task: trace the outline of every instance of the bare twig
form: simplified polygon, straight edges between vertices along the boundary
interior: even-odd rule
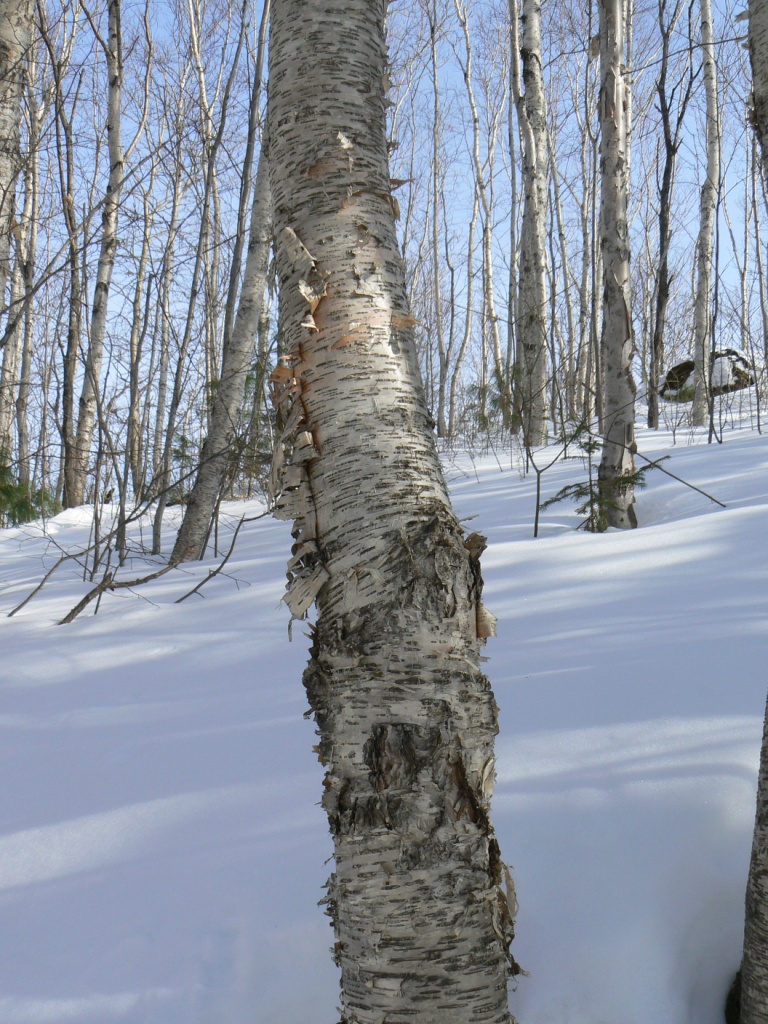
[[[234,531],[229,549],[223,560],[215,569],[209,570],[208,575],[202,580],[192,589],[176,600],[176,603],[181,603],[189,597],[197,593],[213,578],[221,573],[233,553],[238,535],[242,526],[246,523],[257,521],[271,515],[270,510],[253,517],[244,517],[240,519]]]
[[[638,451],[634,453],[650,465],[650,467],[661,470],[665,474],[708,499],[723,508],[727,508],[726,504],[720,501],[710,494],[699,488],[668,470],[664,468],[660,461],[654,461],[648,458]]]
[[[78,602],[58,624],[67,624],[73,621],[90,603],[104,592],[131,588],[145,584],[162,576],[176,567],[168,563],[159,570],[144,577],[135,579],[118,581],[114,579],[114,571],[107,571],[101,581]]]

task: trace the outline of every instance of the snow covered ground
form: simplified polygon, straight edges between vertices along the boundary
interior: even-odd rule
[[[204,577],[217,559],[175,571],[139,589],[110,594],[67,627],[55,624],[88,589],[76,564],[68,562],[20,613],[6,618],[59,555],[87,543],[90,515],[85,509],[63,513],[47,525],[0,532],[0,1024],[329,1024],[336,1020],[337,978],[328,952],[333,936],[318,904],[331,846],[319,800],[322,772],[311,751],[314,735],[300,681],[307,644],[299,627],[287,641],[287,610],[279,604],[289,543],[288,526],[266,519],[244,526],[226,572],[181,604],[173,603]],[[520,907],[515,955],[526,971],[511,999],[520,1024],[720,1024],[725,993],[738,963],[766,677],[768,626],[768,438],[736,430],[720,445],[671,446],[670,434],[639,433],[640,451],[672,454],[665,467],[726,503],[725,509],[657,471],[638,497],[638,531],[585,535],[568,505],[543,513],[539,539],[533,540],[534,477],[522,478],[509,451],[446,461],[457,511],[490,539],[484,562],[487,604],[499,617],[499,637],[488,644],[489,670],[502,712],[494,818],[505,858],[513,865]],[[545,498],[585,475],[580,458],[557,463],[543,478]],[[227,529],[258,506],[227,506]],[[137,558],[123,575],[143,576],[152,560]]]

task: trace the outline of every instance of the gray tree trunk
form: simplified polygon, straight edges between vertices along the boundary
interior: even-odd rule
[[[717,198],[720,185],[720,139],[717,77],[711,0],[700,0],[701,28],[701,43],[706,100],[706,143],[707,161],[706,176],[701,188],[700,207],[700,222],[697,249],[697,275],[694,314],[694,342],[695,388],[692,417],[694,425],[704,425],[709,419],[709,397],[712,275]]]
[[[326,901],[336,934],[335,955],[342,974],[341,1020],[346,1024],[469,1024],[510,1024],[506,993],[514,900],[489,818],[497,708],[480,666],[481,639],[490,634],[492,618],[480,602],[479,555],[484,544],[476,534],[466,538],[449,505],[419,375],[387,162],[385,103],[385,0],[275,0],[271,24],[269,117],[270,163],[281,307],[288,349],[273,377],[273,391],[285,425],[274,456],[273,483],[277,516],[293,520],[294,545],[287,602],[295,618],[317,603],[311,660],[303,678],[319,732],[318,756],[326,768],[323,799],[336,851]]]
[[[634,434],[635,388],[632,372],[633,337],[629,299],[630,259],[625,168],[626,162],[626,116],[623,59],[623,0],[600,0],[601,91],[600,96],[601,154],[601,243],[603,262],[603,318],[602,351],[604,366],[604,426],[603,449],[599,473],[600,489],[604,499],[605,525],[628,529],[636,526],[633,487],[627,481],[634,472]]]
[[[251,218],[249,246],[237,314],[231,334],[222,356],[222,370],[212,409],[210,429],[202,448],[198,473],[188,499],[186,512],[177,536],[171,558],[174,564],[203,557],[205,547],[217,501],[231,460],[231,445],[245,388],[246,379],[253,362],[259,322],[265,291],[272,235],[271,201],[267,153],[262,149],[259,159]]]

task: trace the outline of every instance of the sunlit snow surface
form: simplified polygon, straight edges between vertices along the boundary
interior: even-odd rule
[[[88,543],[89,510],[74,510],[48,524],[49,540],[35,527],[0,531],[0,1022],[9,1024],[331,1024],[336,1020],[337,980],[328,951],[333,936],[319,906],[331,848],[319,801],[322,771],[311,751],[315,739],[300,681],[307,645],[299,627],[289,645],[282,591],[290,540],[287,525],[264,520],[244,526],[226,572],[182,604],[174,604],[218,562],[213,557],[135,590],[108,595],[69,626],[54,625],[89,588],[76,564],[66,562],[37,597],[12,619],[4,617],[35,585],[60,553]],[[490,539],[484,562],[487,604],[499,617],[499,637],[486,650],[501,713],[494,818],[505,857],[513,865],[520,906],[515,957],[528,972],[511,997],[520,1024],[721,1024],[724,995],[740,956],[742,912],[765,690],[768,631],[768,438],[731,431],[722,446],[671,444],[670,435],[640,434],[641,452],[673,455],[665,467],[726,503],[726,510],[657,471],[638,497],[638,531],[594,536],[575,530],[577,519],[566,505],[543,513],[539,540],[531,539],[536,484],[509,450],[446,457],[457,513]],[[557,464],[543,476],[543,498],[586,475],[580,458]],[[228,506],[221,532],[224,545],[238,516],[260,511],[251,503]],[[151,572],[151,560],[138,558],[122,572],[125,579]],[[151,535],[147,521],[132,532],[134,546]],[[167,520],[166,547],[174,540],[174,521]]]

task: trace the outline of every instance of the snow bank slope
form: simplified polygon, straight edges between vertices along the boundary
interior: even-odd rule
[[[31,588],[58,554],[36,528],[0,531],[0,932],[0,1021],[4,1024],[307,1024],[335,1020],[337,980],[327,951],[333,937],[317,903],[331,850],[319,800],[321,776],[300,680],[307,645],[299,630],[288,645],[286,609],[279,607],[289,540],[287,526],[263,519],[244,528],[226,575],[180,605],[172,603],[203,577],[214,561],[173,572],[137,591],[105,596],[95,618],[89,610],[68,627],[53,625],[88,588],[71,562],[14,619],[3,617]],[[447,465],[457,507],[491,543],[484,559],[487,603],[500,619],[488,666],[502,711],[494,817],[505,857],[514,865],[520,908],[515,956],[528,971],[512,998],[522,1024],[719,1024],[725,991],[737,964],[763,706],[768,625],[768,439],[732,433],[724,446],[674,448],[668,468],[725,502],[726,510],[656,472],[638,498],[639,531],[592,536],[573,530],[577,519],[562,505],[545,512],[538,541],[531,538],[535,484],[509,467],[509,457],[460,458]],[[88,539],[88,510],[74,510],[48,524],[55,542],[71,550]],[[580,461],[568,460],[544,474],[544,498],[585,473]],[[137,560],[129,574],[148,572]]]

